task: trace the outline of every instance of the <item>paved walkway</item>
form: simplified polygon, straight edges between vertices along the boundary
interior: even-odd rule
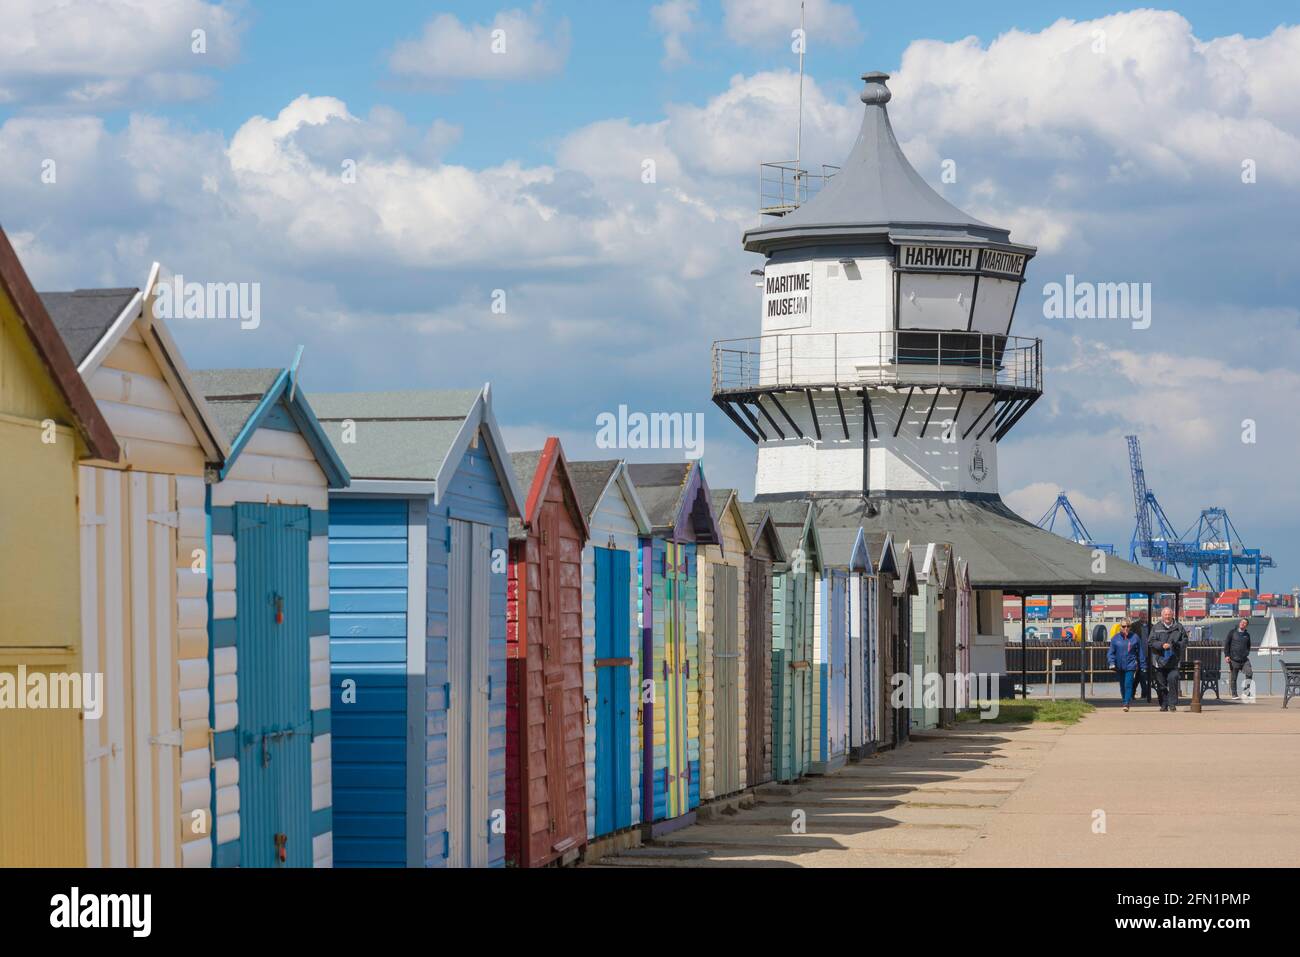
[[[594,866],[780,867],[1249,865],[1295,866],[1300,849],[1300,704],[1283,711],[1280,698],[1260,698],[1256,704],[1206,703],[1203,713],[1160,713],[1155,707],[1139,706],[1127,714],[1108,701],[1075,726],[960,724],[956,730],[923,734],[906,746],[796,785],[764,785],[752,807],[722,814],[670,834],[649,846],[623,852]],[[807,821],[803,834],[795,831],[798,820]],[[1104,823],[1105,833],[1094,833],[1095,822]]]

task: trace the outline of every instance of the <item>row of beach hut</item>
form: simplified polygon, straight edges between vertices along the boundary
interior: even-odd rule
[[[734,491],[710,489],[702,463],[569,462],[555,437],[534,452],[507,451],[489,390],[307,394],[294,363],[271,369],[191,370],[153,307],[157,265],[143,288],[36,294],[2,232],[0,236],[0,681],[3,688],[102,683],[98,718],[71,708],[0,709],[0,865],[183,866],[539,866],[578,859],[593,840],[624,834],[655,835],[693,820],[696,807],[771,782],[826,772],[956,718],[953,703],[891,702],[896,672],[961,672],[972,628],[969,569],[944,543],[902,543],[823,514],[812,500],[742,503]]]

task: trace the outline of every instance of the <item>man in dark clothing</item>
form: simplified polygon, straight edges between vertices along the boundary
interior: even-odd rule
[[[1174,620],[1172,608],[1163,608],[1160,620],[1153,626],[1148,641],[1149,667],[1153,675],[1161,711],[1175,711],[1178,697],[1178,671],[1189,637],[1182,625]]]
[[[1230,668],[1230,693],[1234,699],[1238,697],[1238,675],[1244,672],[1247,681],[1253,683],[1253,670],[1249,659],[1252,643],[1251,636],[1248,630],[1248,619],[1243,617],[1239,622],[1238,627],[1229,633],[1225,640],[1223,651]]]

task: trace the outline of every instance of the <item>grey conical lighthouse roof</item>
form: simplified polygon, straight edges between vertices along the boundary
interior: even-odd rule
[[[814,198],[782,218],[745,232],[744,241],[746,250],[769,253],[778,248],[823,243],[877,241],[889,237],[925,236],[1009,243],[1009,232],[979,220],[949,203],[922,178],[905,156],[892,129],[886,105],[892,96],[886,84],[888,74],[876,72],[862,75],[866,85],[860,96],[866,106],[859,135],[842,167]]]

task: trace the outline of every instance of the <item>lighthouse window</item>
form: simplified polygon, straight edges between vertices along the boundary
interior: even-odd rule
[[[1006,334],[1009,329],[1019,283],[1014,281],[997,279],[985,276],[980,279],[972,318],[971,329],[978,332]]]
[[[899,273],[898,327],[902,329],[967,330],[975,285],[975,276],[949,274]]]
[[[906,365],[924,364],[969,365],[990,368],[1000,362],[1005,343],[1005,337],[959,332],[911,332],[900,330],[897,336],[896,363]]]

